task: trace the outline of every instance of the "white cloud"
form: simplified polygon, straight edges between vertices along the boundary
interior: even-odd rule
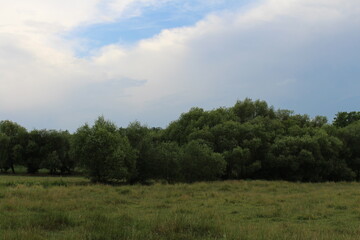
[[[329,73],[342,73],[342,68],[336,72],[327,69],[332,65],[345,65],[359,56],[359,49],[348,49],[357,46],[357,40],[351,43],[349,39],[360,40],[357,30],[360,26],[360,1],[352,0],[268,0],[259,2],[249,9],[210,15],[193,26],[166,30],[151,39],[146,39],[129,48],[118,45],[105,46],[93,56],[83,59],[75,56],[74,51],[78,43],[62,38],[62,33],[83,25],[110,21],[139,14],[149,6],[156,6],[171,0],[75,0],[68,4],[58,0],[10,1],[0,0],[2,5],[0,13],[0,112],[4,113],[34,110],[51,114],[67,123],[76,116],[76,120],[65,127],[73,128],[101,113],[128,120],[141,117],[155,122],[155,115],[164,119],[160,124],[173,119],[173,114],[182,112],[190,105],[219,106],[247,96],[273,100],[273,104],[281,103],[281,99],[297,102],[306,93],[308,99],[317,100],[316,94],[308,91],[309,86],[318,89],[326,83],[331,87],[338,86],[336,80],[326,79]],[[314,80],[318,73],[325,75]],[[329,97],[324,94],[323,102]],[[337,50],[340,44],[342,51]]]
[[[267,90],[271,89],[275,95],[282,92],[277,83],[293,79],[307,59],[303,57],[297,60],[297,54],[311,54],[306,48],[322,43],[320,39],[325,39],[340,31],[342,25],[348,26],[349,22],[359,24],[359,18],[353,19],[354,11],[359,12],[359,4],[355,1],[344,5],[340,0],[322,1],[272,0],[265,2],[243,14],[232,13],[209,16],[194,27],[181,28],[164,31],[156,37],[142,41],[133,49],[127,50],[117,46],[105,47],[94,61],[105,62],[107,66],[112,66],[107,70],[115,69],[132,78],[147,79],[148,83],[138,88],[129,89],[131,102],[150,103],[154,101],[161,100],[163,96],[182,93],[182,97],[188,101],[194,101],[214,95],[220,88],[238,87],[240,96],[252,95],[257,92],[263,94],[263,86]]]
[[[113,21],[117,18],[125,17],[139,11],[142,7],[160,3],[160,1],[148,0],[75,0],[67,3],[57,0],[37,0],[31,1],[16,0],[12,1],[1,1],[0,16],[0,85],[0,108],[4,110],[14,110],[43,107],[62,101],[72,90],[87,81],[97,81],[103,76],[103,72],[95,72],[91,70],[92,63],[75,57],[74,50],[78,43],[74,41],[69,41],[62,38],[64,32],[85,24]]]

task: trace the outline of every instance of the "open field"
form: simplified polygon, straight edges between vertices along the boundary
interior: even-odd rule
[[[360,183],[322,183],[314,184],[256,181],[235,181],[188,184],[165,185],[157,184],[150,186],[119,186],[91,185],[85,178],[69,177],[65,178],[55,177],[30,177],[0,176],[0,239],[95,239],[247,239],[356,239],[360,239]]]

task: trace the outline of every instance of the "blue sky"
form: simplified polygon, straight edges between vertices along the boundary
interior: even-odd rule
[[[92,51],[110,44],[118,44],[130,46],[140,40],[150,38],[158,34],[165,29],[170,29],[194,25],[199,21],[203,19],[209,14],[214,14],[229,11],[237,10],[248,5],[255,1],[243,0],[217,0],[213,1],[197,0],[177,0],[166,2],[158,6],[148,6],[141,10],[141,14],[117,19],[112,22],[100,23],[82,26],[65,33],[65,37],[69,39],[83,39],[83,43],[87,46],[82,49],[78,49],[78,53],[79,57],[85,57],[90,55]]]
[[[212,109],[223,106],[230,107],[237,101],[247,97],[264,100],[275,107],[293,110],[297,113],[327,116],[330,121],[338,111],[359,111],[360,95],[360,2],[356,0],[262,0],[255,1],[241,0],[76,0],[69,2],[35,0],[31,1],[13,0],[1,4],[0,17],[0,119],[10,119],[28,128],[68,129],[74,131],[85,122],[92,123],[100,114],[110,119],[120,126],[126,126],[132,121],[138,120],[146,125],[164,127],[194,106]]]

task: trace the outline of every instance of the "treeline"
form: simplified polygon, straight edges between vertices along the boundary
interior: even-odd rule
[[[170,183],[179,182],[209,181],[220,179],[262,179],[318,182],[319,181],[343,181],[360,180],[360,112],[339,112],[335,117],[333,123],[329,124],[326,117],[318,116],[312,119],[307,115],[296,114],[288,110],[275,110],[264,101],[247,99],[238,102],[232,107],[205,111],[200,108],[192,108],[189,112],[182,114],[178,120],[171,122],[167,128],[151,128],[134,121],[126,128],[119,128],[111,122],[99,117],[92,126],[85,124],[72,134],[67,131],[43,130],[33,130],[29,132],[18,124],[7,120],[0,122],[0,171],[15,173],[15,166],[24,165],[29,173],[35,173],[40,169],[48,169],[50,174],[70,174],[76,169],[87,175],[93,182],[112,182],[145,183],[151,180],[164,180]]]

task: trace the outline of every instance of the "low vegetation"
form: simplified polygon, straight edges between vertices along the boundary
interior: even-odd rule
[[[341,239],[346,240],[359,239],[360,229],[359,183],[296,183],[277,181],[242,181],[200,182],[192,184],[177,184],[171,185],[158,183],[151,185],[116,186],[92,184],[85,178],[73,177],[38,177],[0,176],[0,238],[4,240],[46,240],[65,239],[69,240],[132,239],[174,240],[211,239],[267,240],[298,239]]]

